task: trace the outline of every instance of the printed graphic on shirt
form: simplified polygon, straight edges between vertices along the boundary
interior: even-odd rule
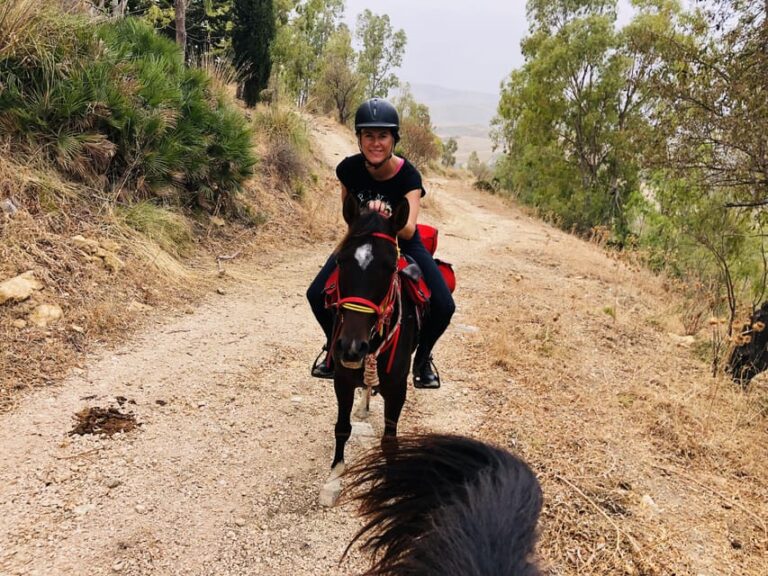
[[[357,198],[359,203],[364,206],[371,201],[377,200],[389,203],[389,198],[383,194],[374,192],[371,190],[359,190],[354,193]]]

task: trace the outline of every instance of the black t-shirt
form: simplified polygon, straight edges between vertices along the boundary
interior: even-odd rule
[[[336,169],[337,178],[344,185],[348,192],[355,195],[361,204],[374,200],[384,200],[394,207],[409,191],[420,189],[422,198],[426,193],[420,174],[416,168],[406,159],[396,174],[388,180],[380,181],[374,179],[366,169],[363,154],[357,154],[346,158],[339,163]]]

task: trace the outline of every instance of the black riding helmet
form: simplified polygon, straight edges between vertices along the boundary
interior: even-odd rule
[[[393,105],[385,99],[377,98],[372,98],[362,103],[358,108],[355,115],[355,132],[359,135],[362,128],[390,128],[396,143],[399,141],[399,117],[397,111]]]

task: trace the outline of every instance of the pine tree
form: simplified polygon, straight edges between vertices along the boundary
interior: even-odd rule
[[[232,34],[232,43],[235,59],[235,65],[242,78],[242,97],[247,106],[253,106],[258,102],[260,92],[267,87],[271,71],[271,64],[270,47],[275,35],[275,17],[273,0],[234,0],[234,24]]]

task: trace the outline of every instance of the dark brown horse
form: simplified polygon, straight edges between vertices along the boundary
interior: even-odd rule
[[[396,234],[408,222],[409,206],[405,199],[393,208],[390,218],[360,206],[351,193],[344,202],[343,215],[349,227],[348,233],[337,249],[338,276],[334,304],[336,311],[334,330],[330,349],[335,365],[334,387],[338,409],[331,480],[339,476],[344,468],[344,449],[352,431],[351,417],[356,388],[373,386],[372,379],[384,401],[384,438],[396,436],[398,422],[405,400],[412,353],[415,348],[418,329],[415,305],[401,290],[401,278],[398,269],[399,252]]]

